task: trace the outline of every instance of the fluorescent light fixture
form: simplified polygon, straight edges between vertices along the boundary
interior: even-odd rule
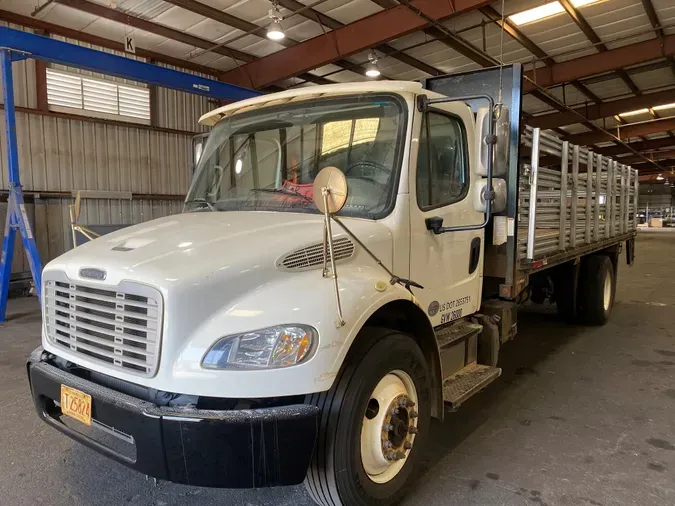
[[[656,111],[668,109],[675,108],[675,103],[668,103],[670,104],[665,104],[652,107],[652,109]]]
[[[644,108],[642,109],[620,113],[619,116],[624,117],[632,116],[642,114],[649,113],[649,109],[648,108]]]
[[[509,16],[509,20],[519,26],[541,20],[564,12],[563,6],[557,1],[555,1],[524,11]],[[575,7],[579,7],[598,2],[599,0],[572,0],[571,4]]]
[[[240,174],[242,170],[243,164],[243,163],[242,159],[237,159],[235,165],[235,170],[236,174]]]
[[[663,180],[664,180],[664,176],[661,174],[659,174],[656,178],[656,180],[660,181]]]

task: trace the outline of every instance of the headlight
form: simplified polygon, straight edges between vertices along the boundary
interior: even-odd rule
[[[294,324],[276,326],[255,331],[223,337],[214,344],[209,350],[202,361],[202,367],[216,369],[235,369],[240,368],[255,369],[280,368],[294,365],[309,357],[317,336],[316,330],[310,326]]]

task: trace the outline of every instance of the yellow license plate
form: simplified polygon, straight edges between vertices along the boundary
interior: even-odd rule
[[[91,409],[92,399],[90,395],[73,388],[61,384],[61,407],[62,413],[75,419],[87,425],[91,425]]]

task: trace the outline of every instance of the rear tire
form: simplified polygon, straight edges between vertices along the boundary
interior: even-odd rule
[[[615,273],[612,261],[607,255],[592,255],[585,258],[582,262],[577,295],[578,304],[577,313],[581,322],[590,325],[604,325],[608,319],[614,302],[616,285]]]
[[[573,262],[569,262],[558,267],[554,268],[552,275],[554,288],[554,296],[558,313],[565,322],[573,324],[578,322],[577,307],[577,299],[579,279],[579,266]]]
[[[320,407],[319,432],[316,447],[305,482],[309,494],[316,503],[323,506],[363,506],[395,504],[402,498],[417,472],[430,421],[431,401],[430,372],[422,352],[413,337],[394,330],[377,328],[364,328],[358,336],[332,388],[327,392],[311,395],[307,401]],[[396,414],[391,414],[393,409],[400,409]],[[415,397],[414,406],[408,406]],[[390,424],[391,430],[386,430],[386,424]],[[377,441],[372,446],[367,441]],[[384,449],[391,442],[391,447]]]

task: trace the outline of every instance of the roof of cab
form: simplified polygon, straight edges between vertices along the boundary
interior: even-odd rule
[[[422,86],[419,82],[403,81],[373,81],[371,82],[361,82],[311,86],[292,89],[281,92],[262,95],[241,101],[234,102],[204,114],[198,122],[203,125],[212,126],[221,119],[234,113],[266,106],[286,103],[295,99],[305,99],[309,97],[318,97],[330,94],[334,95],[341,94],[350,94],[366,92],[397,92],[418,93],[422,92]]]

